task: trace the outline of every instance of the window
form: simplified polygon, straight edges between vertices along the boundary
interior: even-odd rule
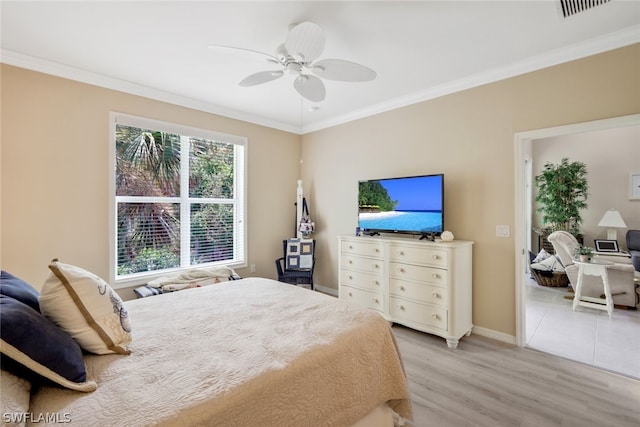
[[[245,265],[245,181],[246,139],[240,137],[119,114],[112,114],[112,132],[114,167],[113,188],[113,243],[112,259],[113,282],[129,282],[182,268],[220,264],[229,265]]]

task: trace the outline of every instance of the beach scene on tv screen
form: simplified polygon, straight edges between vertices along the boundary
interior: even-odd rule
[[[359,182],[359,227],[364,230],[383,230],[406,231],[421,233],[441,232],[443,227],[442,204],[442,175],[365,181]]]

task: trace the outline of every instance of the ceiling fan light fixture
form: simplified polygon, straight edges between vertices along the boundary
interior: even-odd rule
[[[303,64],[306,63],[304,54],[300,53],[296,53],[292,55],[293,59],[295,62]]]
[[[302,68],[301,64],[300,64],[296,62],[290,62],[286,64],[286,68],[287,73],[292,74],[300,74]]]
[[[325,39],[324,31],[316,24],[309,22],[304,22],[292,26],[284,44],[280,44],[273,55],[249,49],[218,45],[210,45],[210,48],[223,52],[234,52],[250,56],[262,56],[267,62],[283,67],[278,71],[262,71],[249,75],[238,83],[243,87],[248,87],[266,83],[281,77],[286,73],[294,76],[294,89],[304,98],[312,102],[320,102],[324,100],[326,95],[326,89],[322,79],[350,82],[361,82],[370,81],[376,78],[376,72],[368,67],[351,61],[339,59],[324,59],[316,61],[324,49]],[[313,74],[302,74],[307,71]]]

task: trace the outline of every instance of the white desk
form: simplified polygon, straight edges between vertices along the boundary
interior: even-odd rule
[[[613,262],[592,260],[594,261],[588,262],[573,261],[578,267],[578,277],[573,304],[573,311],[579,305],[597,309],[606,310],[610,318],[614,307],[608,280],[607,267],[615,264]],[[601,277],[603,284],[605,298],[596,298],[581,295],[582,290],[583,278],[586,275],[597,276]]]

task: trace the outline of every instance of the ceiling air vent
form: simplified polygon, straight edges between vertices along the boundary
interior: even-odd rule
[[[566,18],[573,15],[583,12],[591,8],[610,2],[612,0],[560,0],[560,3],[563,15]]]

